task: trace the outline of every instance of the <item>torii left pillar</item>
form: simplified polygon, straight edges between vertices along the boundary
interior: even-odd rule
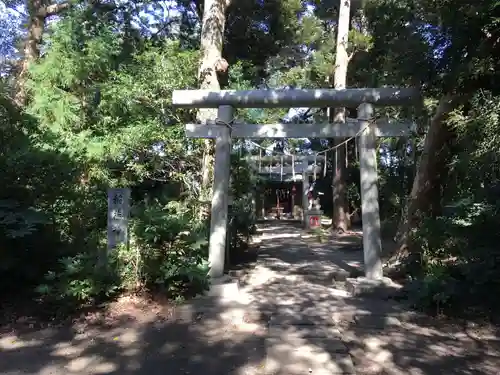
[[[214,169],[214,179],[213,192],[211,206],[211,216],[209,246],[209,260],[210,268],[209,275],[213,278],[223,277],[224,271],[227,231],[228,217],[228,201],[230,182],[231,131],[229,125],[233,119],[234,109],[232,106],[223,105],[218,108],[218,124],[221,128],[219,135],[216,139]]]

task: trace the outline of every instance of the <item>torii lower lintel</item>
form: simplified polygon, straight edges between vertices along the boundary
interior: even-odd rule
[[[350,119],[345,123],[313,123],[309,124],[289,123],[261,124],[254,124],[236,123],[230,124],[232,138],[260,139],[267,138],[317,138],[354,137],[361,134],[365,125],[356,119]],[[409,121],[405,122],[381,119],[370,125],[373,129],[375,136],[380,137],[397,137],[409,135],[415,127],[414,123]],[[185,127],[186,136],[190,138],[218,138],[222,127],[214,123],[214,122],[206,124],[186,124]]]

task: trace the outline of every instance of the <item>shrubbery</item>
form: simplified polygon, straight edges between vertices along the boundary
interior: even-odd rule
[[[189,204],[172,201],[164,205],[158,201],[146,206],[142,205],[134,208],[134,216],[131,222],[131,239],[129,247],[121,245],[108,254],[102,249],[91,254],[87,252],[61,258],[57,267],[46,274],[44,283],[36,289],[45,297],[57,300],[73,300],[79,303],[87,303],[108,297],[120,291],[134,291],[141,288],[156,289],[166,293],[169,297],[177,299],[203,292],[208,287],[207,240],[207,231],[205,225],[194,220],[194,210],[188,208]]]
[[[421,249],[421,273],[414,276],[409,296],[416,307],[430,312],[464,316],[489,314],[500,309],[500,305],[495,298],[491,298],[491,293],[500,289],[500,279],[498,272],[500,265],[500,251],[498,247],[500,232],[494,229],[500,226],[498,205],[476,204],[466,201],[448,209],[447,216],[424,219],[413,235],[413,245]]]

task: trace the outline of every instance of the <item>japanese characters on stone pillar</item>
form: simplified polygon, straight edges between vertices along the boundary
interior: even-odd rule
[[[120,244],[128,245],[129,236],[128,235],[128,223],[130,211],[130,188],[110,188],[108,191],[108,204],[107,227],[107,245],[108,251],[111,250]]]

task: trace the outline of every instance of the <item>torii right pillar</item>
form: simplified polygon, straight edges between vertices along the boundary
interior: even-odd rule
[[[359,147],[361,199],[363,242],[363,250],[365,273],[366,279],[377,280],[383,280],[383,274],[382,252],[380,222],[378,191],[378,180],[375,130],[371,124],[374,112],[372,104],[362,103],[358,108],[358,119],[360,123],[360,129],[366,129],[360,133],[359,140]]]

